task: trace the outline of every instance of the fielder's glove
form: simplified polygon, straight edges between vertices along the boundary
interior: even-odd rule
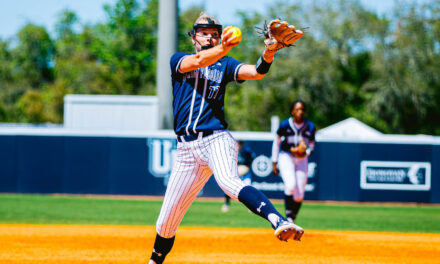
[[[307,153],[306,152],[308,147],[304,140],[302,139],[301,138],[299,145],[296,147],[291,147],[290,152],[297,157],[301,158],[302,157],[306,156]]]
[[[273,52],[276,52],[283,48],[287,47],[292,46],[294,42],[295,42],[303,36],[303,31],[296,29],[295,25],[290,25],[285,21],[280,22],[280,19],[276,19],[269,22],[269,24],[264,24],[263,28],[257,28],[257,32],[264,36],[265,40],[264,41],[266,46],[266,50]]]
[[[300,157],[305,156],[307,148],[307,145],[303,139],[302,140],[301,138],[300,143],[297,147],[297,153]]]

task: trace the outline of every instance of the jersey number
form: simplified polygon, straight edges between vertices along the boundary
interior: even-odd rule
[[[210,86],[209,89],[208,99],[216,99],[218,93],[220,88],[220,86]]]

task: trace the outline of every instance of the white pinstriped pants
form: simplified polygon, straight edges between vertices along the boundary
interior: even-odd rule
[[[278,167],[285,186],[284,191],[285,195],[293,195],[295,201],[300,202],[304,199],[305,189],[307,183],[307,179],[308,171],[307,173],[308,165],[308,157],[300,158],[296,158],[292,154],[282,151],[278,155]]]
[[[238,146],[235,140],[227,130],[215,131],[212,135],[188,142],[178,142],[177,147],[177,155],[168,184],[161,210],[156,225],[157,234],[168,239],[176,235],[177,229],[189,207],[213,173],[220,188],[232,198],[238,201],[238,195],[242,188],[247,185],[241,181],[238,175],[237,159],[238,157]]]

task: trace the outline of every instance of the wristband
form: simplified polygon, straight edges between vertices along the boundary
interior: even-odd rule
[[[269,63],[264,60],[263,55],[262,57],[261,55],[256,64],[256,71],[260,74],[266,74],[269,70],[270,67],[272,63]]]

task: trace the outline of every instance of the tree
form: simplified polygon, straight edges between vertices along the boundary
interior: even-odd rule
[[[117,81],[114,84],[114,93],[123,94],[152,94],[155,90],[155,63],[157,35],[158,11],[158,0],[146,1],[146,6],[143,10],[136,0],[118,0],[113,8],[109,4],[104,7],[108,17],[108,23],[101,25],[97,25],[94,29],[94,36],[97,38],[92,42],[91,49],[101,63],[108,66],[111,73],[117,77]]]
[[[438,61],[440,56],[438,32],[434,31],[439,28],[440,1],[433,1],[437,4],[419,6],[415,4],[401,5],[395,11],[393,29],[383,45],[377,46],[374,55],[373,73],[375,77],[364,86],[369,99],[366,110],[375,114],[374,119],[382,122],[381,130],[394,133],[427,133],[440,134],[440,115],[438,109],[440,101],[439,94],[440,84],[439,80],[440,65]]]
[[[22,121],[32,123],[41,123],[46,121],[44,109],[43,97],[40,91],[34,90],[27,90],[25,94],[18,101],[16,106]]]
[[[5,41],[5,42],[0,40],[0,122],[8,121],[8,104],[7,106],[8,100],[8,91],[10,90],[11,82],[13,81],[12,74],[12,56],[8,48],[9,43]]]
[[[23,81],[30,85],[34,89],[38,89],[43,84],[53,80],[53,74],[52,69],[54,45],[49,35],[43,27],[36,26],[31,24],[26,24],[18,33],[18,45],[12,50],[14,73],[14,77],[16,80]]]
[[[287,48],[278,53],[268,75],[262,80],[229,85],[226,94],[227,99],[226,116],[233,130],[269,131],[270,127],[270,116],[277,115],[284,119],[290,115],[288,109],[292,100],[300,98],[308,104],[308,117],[316,123],[318,127],[323,127],[352,116],[384,132],[440,134],[440,49],[440,0],[430,0],[423,2],[398,0],[393,14],[379,16],[363,6],[359,0],[318,1],[308,2],[282,0],[268,3],[267,13],[249,12],[238,12],[239,26],[243,33],[243,41],[228,54],[246,63],[255,63],[263,50],[263,39],[255,32],[255,26],[261,27],[263,23],[277,17],[286,20],[300,28],[308,27],[304,36],[295,47]],[[0,41],[0,121],[19,122],[63,122],[63,96],[68,93],[99,94],[156,94],[155,82],[157,47],[158,0],[118,0],[115,4],[103,6],[107,16],[105,22],[92,25],[83,25],[74,12],[65,9],[60,15],[56,27],[55,38],[51,38],[43,27],[27,24],[17,34],[16,46],[11,47],[10,41]],[[179,51],[195,52],[187,33],[204,7],[194,6],[179,13]]]
[[[377,35],[371,29],[382,22],[376,15],[362,7],[358,1],[341,1],[337,2],[319,1],[314,4],[306,4],[283,2],[274,3],[265,17],[259,14],[242,14],[244,34],[244,41],[237,48],[245,61],[254,62],[261,53],[263,46],[262,39],[257,36],[254,31],[255,24],[261,27],[261,21],[279,17],[306,31],[304,37],[292,48],[286,48],[278,53],[269,73],[264,79],[257,82],[247,82],[242,85],[242,91],[236,92],[242,96],[235,96],[234,91],[230,91],[238,105],[232,107],[233,114],[228,114],[232,124],[246,124],[247,129],[258,130],[269,130],[270,126],[269,120],[271,115],[277,115],[283,118],[290,116],[288,109],[292,100],[300,98],[307,103],[309,118],[313,120],[320,126],[326,126],[352,115],[362,109],[365,101],[361,88],[371,77],[371,52],[367,46]],[[260,107],[254,107],[256,101]]]

